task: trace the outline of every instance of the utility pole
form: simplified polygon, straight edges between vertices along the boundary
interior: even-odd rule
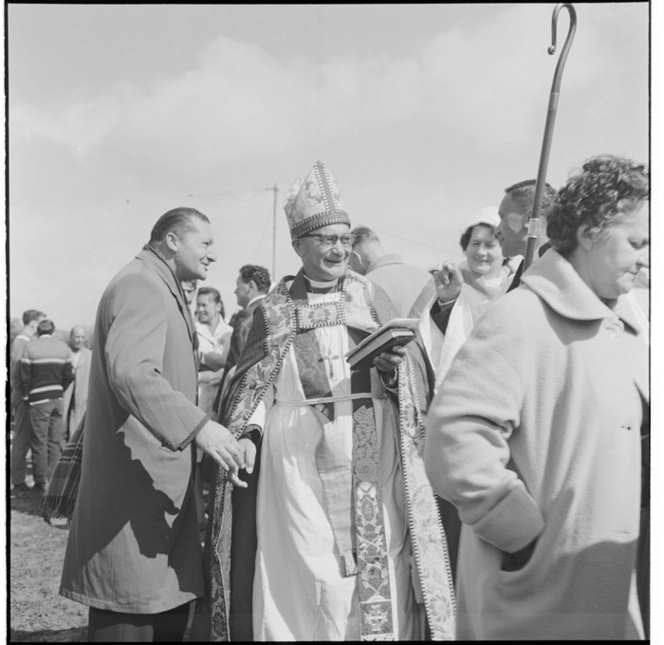
[[[277,196],[278,188],[276,182],[274,187],[267,190],[271,190],[274,192],[273,209],[273,235],[272,264],[272,282],[276,281],[276,239],[277,217]]]

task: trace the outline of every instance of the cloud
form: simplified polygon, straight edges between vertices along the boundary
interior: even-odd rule
[[[160,172],[181,173],[183,156],[203,178],[228,159],[235,164],[258,158],[266,159],[304,147],[313,140],[321,145],[357,134],[385,133],[418,118],[463,133],[487,148],[499,148],[508,132],[511,137],[527,137],[530,124],[540,122],[553,67],[546,54],[548,24],[539,30],[522,28],[542,21],[539,7],[516,5],[503,12],[495,23],[450,30],[421,45],[407,57],[369,56],[362,59],[340,56],[318,66],[302,57],[280,62],[258,46],[221,36],[201,52],[197,66],[182,76],[159,80],[145,89],[122,83],[95,97],[79,98],[65,107],[12,106],[10,113],[11,136],[22,138],[46,138],[71,148],[93,153],[102,147],[120,157],[158,158]],[[568,87],[589,85],[598,69],[597,58],[586,54],[569,67],[565,82]],[[584,49],[594,48],[592,29],[586,28]]]

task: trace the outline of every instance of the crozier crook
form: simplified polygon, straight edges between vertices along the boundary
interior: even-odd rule
[[[557,64],[551,90],[536,184],[533,208],[529,221],[527,245],[524,266],[524,271],[531,265],[537,241],[540,219],[542,197],[546,180],[546,176],[553,132],[559,97],[560,87],[565,64],[576,30],[576,13],[572,4],[566,3],[560,3],[555,7],[552,17],[552,43],[548,50],[549,55],[555,54],[557,43],[557,19],[561,9],[566,8],[570,16],[570,27]]]

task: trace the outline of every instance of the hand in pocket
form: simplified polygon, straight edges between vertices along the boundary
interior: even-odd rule
[[[537,538],[522,549],[514,553],[503,552],[503,558],[501,566],[501,571],[514,572],[523,568],[530,559],[537,543]]]

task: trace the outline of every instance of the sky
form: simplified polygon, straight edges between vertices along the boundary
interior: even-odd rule
[[[484,206],[497,206],[507,185],[536,176],[551,84],[558,55],[549,56],[552,4],[299,6],[74,5],[10,4],[8,8],[8,136],[10,313],[16,317],[26,308],[44,309],[60,329],[93,322],[99,298],[112,276],[139,252],[158,216],[177,206],[193,206],[211,218],[218,256],[205,284],[219,288],[229,316],[237,307],[233,293],[239,267],[246,263],[262,264],[272,272],[273,187],[277,185],[276,276],[298,271],[282,206],[284,192],[320,158],[336,176],[353,224],[375,227],[387,252],[400,252],[409,263],[427,270],[447,259],[460,259],[459,237],[464,225]],[[557,188],[591,155],[610,152],[648,161],[648,4],[577,4],[578,28],[564,73],[547,179]],[[559,17],[559,49],[567,35],[568,17],[564,10]]]
[[[297,177],[304,178],[318,159],[324,162],[336,177],[353,225],[365,224],[377,230],[386,251],[400,253],[408,263],[428,270],[448,259],[460,259],[459,233],[482,207],[498,205],[508,185],[536,177],[551,83],[559,54],[549,56],[552,4],[359,5],[290,6],[7,4],[6,42],[9,312],[14,317],[31,307],[44,310],[60,329],[93,324],[100,296],[111,278],[140,251],[159,215],[177,206],[197,207],[211,219],[218,257],[205,284],[220,289],[228,316],[237,309],[233,292],[239,266],[257,262],[272,271],[273,186],[277,186],[276,277],[299,270],[282,207],[284,194]],[[579,24],[564,72],[547,178],[556,189],[590,156],[609,152],[649,161],[649,5],[645,3],[575,3]],[[558,49],[567,35],[568,15],[560,12]],[[661,320],[662,300],[652,297],[652,320]],[[661,406],[652,408],[655,427],[663,427]],[[659,85],[653,84],[653,105],[661,105]],[[659,336],[653,335],[653,355],[661,356]],[[653,570],[662,570],[662,559],[653,551]],[[655,14],[664,3],[653,3],[654,26],[663,23]],[[653,67],[661,46],[653,39]],[[662,452],[655,432],[652,454]],[[656,216],[652,223],[654,237],[661,226]],[[661,118],[652,122],[661,134]],[[654,378],[662,372],[653,361]]]

